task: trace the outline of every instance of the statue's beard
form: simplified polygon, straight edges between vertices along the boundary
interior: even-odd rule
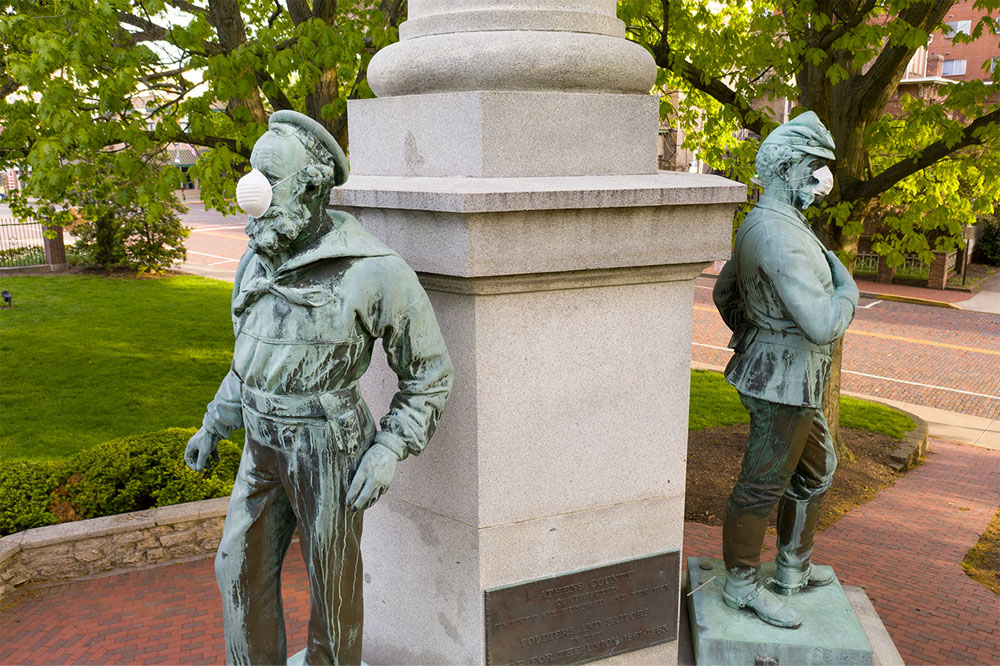
[[[292,242],[299,238],[309,221],[309,209],[302,203],[293,203],[281,207],[271,206],[262,217],[256,218],[251,217],[246,227],[246,232],[250,239],[250,246],[254,252],[273,258],[287,249]]]

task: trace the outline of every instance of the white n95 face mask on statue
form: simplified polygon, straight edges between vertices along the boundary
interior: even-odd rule
[[[304,167],[276,182],[272,185],[262,172],[254,168],[238,181],[236,189],[236,198],[238,206],[251,217],[261,217],[267,211],[271,204],[273,196],[273,188],[296,175],[306,167]]]
[[[832,172],[829,167],[825,166],[813,172],[812,176],[820,182],[814,188],[814,193],[819,196],[824,197],[828,195],[833,190],[834,178]]]

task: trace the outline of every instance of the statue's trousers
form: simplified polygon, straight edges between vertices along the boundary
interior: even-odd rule
[[[750,412],[751,424],[740,475],[727,504],[723,526],[723,550],[727,570],[738,569],[743,575],[760,568],[760,555],[769,515],[779,499],[778,532],[779,563],[802,568],[809,563],[820,500],[832,482],[837,460],[832,441],[822,409],[773,403],[740,393],[741,400]]]
[[[300,529],[301,547],[309,575],[311,603],[306,660],[309,665],[361,663],[363,604],[363,575],[360,548],[363,514],[345,506],[346,492],[366,446],[347,451],[327,420],[297,421],[264,417],[244,407],[247,438],[216,560],[216,573],[223,601],[227,664],[285,664],[287,652],[280,587],[280,568],[297,524]]]

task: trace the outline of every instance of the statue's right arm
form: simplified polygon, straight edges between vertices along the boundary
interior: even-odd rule
[[[214,398],[207,406],[202,426],[188,442],[184,457],[188,466],[195,471],[202,471],[210,458],[219,459],[216,450],[218,442],[229,437],[232,431],[243,427],[241,394],[242,382],[231,368],[222,382]],[[234,282],[233,299],[237,296],[244,273],[252,257],[252,252],[248,249],[243,256],[238,266]],[[234,316],[234,332],[237,322]]]
[[[202,426],[189,441],[184,455],[185,461],[190,468],[196,471],[203,471],[209,458],[218,459],[216,449],[218,442],[229,437],[233,430],[243,427],[241,395],[242,383],[237,375],[230,369],[219,388],[214,398],[207,406]]]
[[[834,255],[833,259],[842,270],[833,274],[834,294],[828,294],[816,276],[813,253],[807,251],[801,244],[783,236],[776,235],[769,238],[769,253],[762,254],[761,273],[773,286],[784,308],[805,336],[814,343],[820,345],[831,343],[844,334],[854,317],[858,301],[858,290],[846,269]],[[831,262],[828,253],[825,260]]]

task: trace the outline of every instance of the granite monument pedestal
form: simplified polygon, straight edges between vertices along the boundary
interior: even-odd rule
[[[494,664],[498,637],[531,613],[490,623],[487,594],[541,579],[558,579],[543,590],[552,604],[539,611],[554,623],[541,632],[528,623],[511,639],[528,649],[524,663],[582,663],[589,645],[615,646],[607,663],[670,664],[677,660],[676,620],[647,629],[627,624],[641,615],[652,589],[669,590],[660,603],[679,606],[679,571],[671,569],[658,584],[627,588],[621,577],[603,594],[598,569],[644,561],[682,548],[682,536],[694,280],[708,263],[729,255],[732,215],[746,188],[717,176],[656,172],[657,101],[648,95],[657,71],[650,55],[625,39],[614,0],[547,0],[539,2],[411,0],[400,43],[380,51],[370,63],[369,78],[378,99],[350,101],[352,176],[330,204],[351,213],[414,267],[431,299],[456,370],[454,389],[432,447],[400,467],[392,491],[365,516],[365,660],[372,664]],[[361,388],[375,411],[396,391],[394,377],[376,359]],[[558,43],[558,56],[540,76],[533,47]],[[628,653],[633,636],[660,628],[663,642]],[[577,631],[582,649],[549,646]],[[588,617],[560,609],[585,604]]]

